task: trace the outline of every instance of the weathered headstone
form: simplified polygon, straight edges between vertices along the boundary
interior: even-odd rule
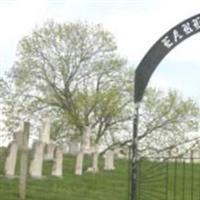
[[[90,140],[91,138],[91,128],[88,126],[86,126],[84,132],[83,137],[82,135],[82,140],[81,149],[84,153],[88,154],[92,153],[91,150]]]
[[[98,172],[99,171],[98,164],[99,153],[98,150],[98,146],[95,146],[93,156],[93,170],[94,172]]]
[[[30,175],[34,178],[42,178],[42,170],[43,166],[44,150],[45,144],[39,141],[35,142],[33,150],[33,160],[31,162],[29,171]]]
[[[98,165],[99,151],[98,153],[98,148],[97,144],[94,148],[93,146],[93,153],[92,157],[93,155],[92,160],[92,167],[89,167],[87,170],[87,172],[91,172],[95,173],[99,171]]]
[[[55,156],[53,165],[52,174],[53,176],[62,177],[63,175],[63,151],[60,147],[56,147],[54,153],[54,158]]]
[[[8,155],[5,162],[5,169],[4,167],[5,174],[6,176],[11,178],[15,176],[15,172],[17,157],[18,149],[18,145],[16,140],[15,140],[11,142],[8,147]]]
[[[19,149],[20,155],[20,168],[19,185],[19,192],[20,200],[25,200],[26,198],[27,179],[28,163],[28,147],[29,137],[30,123],[28,122],[23,122],[23,127],[20,134],[20,138],[18,138]]]
[[[44,143],[49,144],[50,142],[50,118],[47,116],[44,117],[43,125],[42,129],[40,133],[40,138],[39,140]]]
[[[191,150],[191,155],[189,156],[191,156],[190,160],[192,161],[190,162],[196,163],[200,163],[200,154],[199,150]]]
[[[106,170],[114,170],[115,169],[114,164],[114,151],[110,150],[109,150],[105,153],[104,157],[105,155],[105,159],[104,168]]]
[[[18,146],[21,146],[22,136],[22,130],[19,130],[15,132],[13,136],[13,139],[17,142]]]
[[[69,147],[69,152],[67,152],[71,155],[77,155],[80,151],[80,144],[79,143],[74,141],[71,141],[68,143]]]
[[[54,151],[56,147],[56,145],[52,143],[50,143],[45,146],[45,151],[44,160],[53,160],[54,158]]]
[[[79,152],[76,158],[76,159],[75,174],[78,175],[82,175],[83,171],[83,167],[84,153],[83,152]]]

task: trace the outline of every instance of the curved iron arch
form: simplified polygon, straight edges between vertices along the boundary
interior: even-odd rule
[[[198,14],[185,20],[177,25],[171,29],[158,40],[150,49],[141,61],[137,68],[135,73],[135,77],[134,102],[136,103],[141,101],[143,97],[144,93],[144,92],[151,77],[156,68],[165,56],[174,48],[183,41],[193,35],[199,32],[200,32],[200,14]]]
[[[138,169],[139,165],[138,160],[138,136],[139,110],[139,104],[142,100],[144,92],[151,77],[156,68],[165,56],[174,48],[183,41],[196,33],[200,32],[200,13],[180,23],[171,29],[158,40],[150,49],[141,61],[136,70],[135,75],[134,95],[135,109],[134,117],[133,122],[133,133],[132,152],[132,156],[131,167],[132,165],[131,174],[131,189],[130,200],[138,200],[137,192],[138,176]]]

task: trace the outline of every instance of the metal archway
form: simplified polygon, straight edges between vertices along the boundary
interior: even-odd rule
[[[200,32],[200,14],[197,14],[180,23],[171,29],[158,40],[150,49],[141,61],[137,68],[135,73],[134,92],[134,97],[135,109],[133,125],[133,132],[132,155],[132,162],[131,185],[131,200],[137,200],[137,194],[138,172],[138,155],[137,151],[138,147],[138,132],[139,110],[139,104],[142,100],[144,92],[153,73],[159,64],[166,55],[174,48],[183,41],[196,33]]]

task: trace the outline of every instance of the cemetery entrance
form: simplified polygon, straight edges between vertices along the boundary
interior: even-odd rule
[[[200,164],[196,164],[194,157],[181,160],[177,158],[140,158],[138,150],[138,134],[139,112],[140,102],[141,102],[146,88],[150,78],[158,65],[167,54],[181,42],[200,31],[200,14],[197,14],[174,27],[161,37],[152,47],[143,58],[136,70],[135,76],[134,95],[135,109],[133,127],[132,162],[131,187],[131,192],[130,199],[133,200],[159,200],[163,199],[168,200],[195,200],[200,199],[199,190],[195,191],[194,186],[198,184],[200,189],[199,166]]]

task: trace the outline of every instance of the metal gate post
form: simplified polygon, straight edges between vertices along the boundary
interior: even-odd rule
[[[138,200],[137,195],[138,179],[138,168],[139,164],[138,155],[138,129],[139,111],[139,103],[136,103],[135,105],[135,109],[133,123],[133,134],[132,151],[132,163],[131,180],[131,200]]]

